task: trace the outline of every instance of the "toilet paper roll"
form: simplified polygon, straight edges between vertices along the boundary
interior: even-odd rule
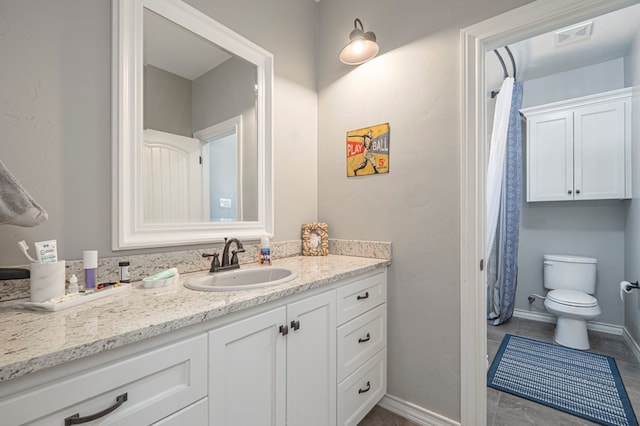
[[[624,304],[624,300],[623,293],[631,293],[631,291],[633,288],[632,284],[630,282],[626,281],[622,281],[620,284],[620,297]]]

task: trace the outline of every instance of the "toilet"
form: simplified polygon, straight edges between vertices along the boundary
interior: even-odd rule
[[[543,279],[544,287],[549,290],[544,303],[546,310],[557,318],[554,341],[560,345],[587,351],[590,347],[587,330],[587,322],[596,318],[601,314],[597,299],[591,295],[595,293],[597,258],[568,255],[559,255],[545,254],[543,258]]]

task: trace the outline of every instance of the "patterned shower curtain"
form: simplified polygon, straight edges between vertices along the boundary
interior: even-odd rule
[[[521,120],[519,112],[522,103],[523,83],[518,81],[514,81],[511,96],[511,106],[509,112],[502,180],[500,191],[500,201],[498,217],[495,235],[488,236],[490,253],[488,265],[488,317],[490,324],[499,325],[511,318],[514,309],[517,280],[517,265],[521,200],[522,186],[522,137]]]

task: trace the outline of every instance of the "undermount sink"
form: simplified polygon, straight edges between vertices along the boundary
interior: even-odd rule
[[[297,278],[297,273],[286,268],[278,267],[262,267],[260,268],[238,269],[230,271],[224,272],[211,273],[205,276],[194,277],[187,280],[183,286],[193,290],[204,291],[223,291],[246,290],[254,289],[282,284]]]

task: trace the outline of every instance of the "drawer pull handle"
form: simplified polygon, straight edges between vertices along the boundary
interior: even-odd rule
[[[300,329],[300,321],[298,320],[294,320],[296,321],[291,321],[291,327],[294,331],[298,331],[296,330]]]
[[[361,300],[369,298],[369,294],[368,291],[367,291],[364,296],[360,296],[360,295],[357,296],[357,300]]]
[[[362,343],[367,342],[371,339],[370,333],[367,333],[366,337],[364,338],[360,338],[358,339],[358,343]]]
[[[371,388],[370,381],[368,381],[365,389],[360,388],[358,392],[360,394],[368,392]]]
[[[77,413],[69,417],[65,418],[65,426],[68,426],[90,422],[105,416],[116,410],[118,408],[125,402],[128,400],[127,392],[116,397],[116,403],[105,409],[97,413],[90,415],[82,417]]]
[[[286,325],[281,325],[279,328],[279,332],[284,336],[286,336],[288,334],[289,330],[288,326]]]

